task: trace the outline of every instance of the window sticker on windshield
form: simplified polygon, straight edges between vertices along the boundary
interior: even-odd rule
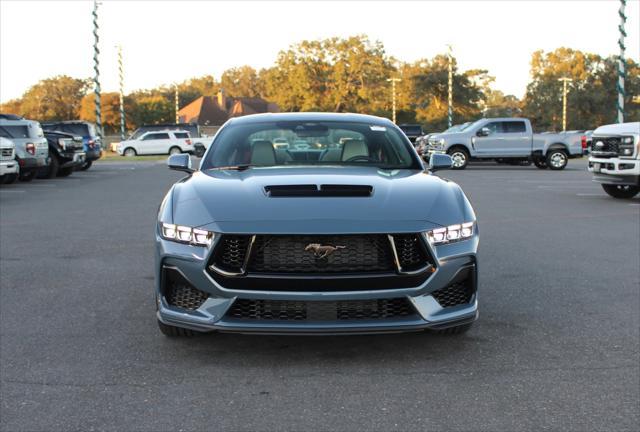
[[[373,131],[380,131],[384,132],[386,131],[386,127],[383,126],[371,125],[370,128]]]

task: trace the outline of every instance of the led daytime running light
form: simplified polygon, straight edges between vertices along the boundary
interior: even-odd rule
[[[469,222],[467,223],[451,225],[447,227],[434,229],[426,233],[427,239],[431,245],[445,244],[465,240],[473,236],[474,228],[474,222]]]
[[[162,237],[169,240],[203,246],[209,246],[212,244],[214,237],[214,233],[205,230],[172,224],[162,223]]]

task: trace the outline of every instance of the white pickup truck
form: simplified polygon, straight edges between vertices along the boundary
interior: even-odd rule
[[[524,118],[483,118],[467,126],[463,130],[432,135],[427,146],[426,155],[434,153],[448,153],[453,159],[453,169],[464,169],[471,159],[488,160],[495,160],[501,162],[509,162],[526,161],[533,162],[538,168],[545,169],[560,170],[565,168],[570,158],[582,157],[586,152],[586,136],[579,132],[544,133],[534,134],[529,120]]]
[[[588,170],[593,173],[593,181],[600,183],[605,192],[614,198],[625,199],[631,199],[640,192],[640,122],[606,125],[595,130],[591,138],[591,154],[589,158]]]

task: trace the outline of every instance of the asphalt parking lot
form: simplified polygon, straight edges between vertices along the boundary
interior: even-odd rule
[[[215,334],[189,339],[167,339],[157,330],[153,300],[153,232],[158,204],[168,187],[181,176],[158,163],[99,163],[86,172],[74,173],[71,177],[0,186],[0,426],[3,431],[28,430],[473,430],[503,431],[526,430],[638,430],[640,426],[640,196],[628,202],[609,198],[585,171],[586,161],[571,161],[565,171],[556,172],[528,167],[485,165],[440,174],[460,183],[476,208],[480,232],[480,319],[468,334],[456,338],[420,333],[374,336],[298,337]]]

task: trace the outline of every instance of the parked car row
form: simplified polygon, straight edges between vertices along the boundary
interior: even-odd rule
[[[101,156],[101,143],[95,127],[92,123],[81,121],[62,122],[41,124],[36,121],[27,119],[11,114],[0,114],[0,137],[1,141],[0,152],[0,183],[12,183],[17,180],[30,181],[36,178],[51,178],[57,176],[67,176],[77,169],[88,169],[93,161]]]

